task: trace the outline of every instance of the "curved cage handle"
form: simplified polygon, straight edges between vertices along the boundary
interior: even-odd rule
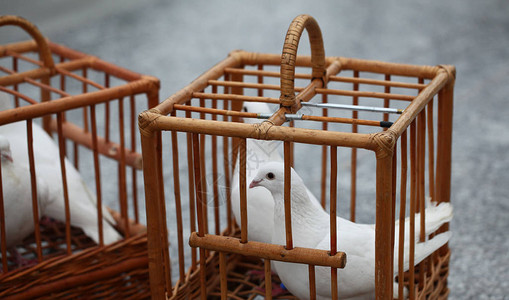
[[[308,15],[299,15],[291,23],[287,32],[281,58],[281,80],[281,89],[280,102],[282,106],[290,107],[296,104],[296,100],[294,87],[295,67],[297,55],[297,51],[300,38],[304,29],[307,30],[310,42],[311,52],[312,75],[312,79],[317,79],[325,80],[325,55],[321,31],[316,20],[312,17]]]
[[[5,16],[0,16],[0,27],[2,26],[11,25],[20,27],[26,31],[36,42],[38,46],[39,52],[39,58],[43,63],[45,67],[50,68],[54,68],[54,63],[51,52],[45,38],[34,24],[23,18],[18,16],[7,15]]]

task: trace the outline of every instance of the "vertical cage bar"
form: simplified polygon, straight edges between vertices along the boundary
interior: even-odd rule
[[[426,237],[425,236],[425,161],[426,125],[426,117],[425,110],[422,110],[418,116],[417,120],[417,136],[418,140],[417,143],[418,147],[417,151],[418,155],[418,198],[420,217],[420,242],[424,242]]]
[[[88,116],[88,112],[86,108],[86,107],[83,108],[84,132],[88,133],[89,131]],[[88,87],[87,82],[83,81],[82,84],[82,93],[85,94],[88,92]],[[86,67],[82,69],[82,76],[85,78],[89,77],[88,76],[88,70]]]
[[[435,173],[434,175],[435,167],[435,155],[434,136],[433,105],[434,99],[431,99],[427,106],[427,120],[428,154],[428,179],[429,197],[432,199],[430,200],[436,202],[435,193]],[[432,262],[436,261],[437,252],[436,251],[432,253],[431,257],[428,261],[428,269],[431,273],[431,266]],[[422,84],[424,81],[422,79]],[[431,235],[434,236],[434,234]]]
[[[204,208],[203,199],[202,200],[203,193],[202,188],[203,186],[202,181],[204,180],[203,176],[201,172],[201,167],[200,138],[199,134],[194,133],[192,134],[193,144],[193,163],[194,167],[195,187],[196,206],[197,210],[198,228],[198,235],[202,238],[205,234],[204,214],[203,212]],[[206,254],[204,248],[199,248],[200,258],[200,291],[201,299],[206,300]]]
[[[239,86],[234,86],[230,87],[229,92],[232,94],[239,95],[243,95],[244,93],[244,88]],[[242,74],[234,73],[236,74],[231,74],[228,76],[229,80],[237,82],[243,82],[243,74]],[[229,105],[231,105],[231,109],[235,111],[240,111],[242,110],[243,102],[239,101],[234,101]],[[234,115],[231,119],[235,122],[239,122],[240,118]]]
[[[60,76],[60,90],[62,91],[66,91],[66,87],[65,89],[66,84],[65,75],[62,73]],[[60,56],[60,63],[63,63],[65,60],[66,59],[62,56]]]
[[[42,117],[42,126],[45,131],[51,136],[52,136],[51,125],[51,115],[47,115]],[[41,87],[40,91],[41,97],[41,102],[46,102],[51,100],[51,94],[49,90]],[[45,76],[41,77],[40,82],[45,85],[50,86],[51,84],[50,76]]]
[[[293,249],[292,225],[291,222],[291,149],[290,142],[284,140],[284,206],[285,220],[286,242],[286,249],[289,250]]]
[[[16,57],[12,57],[12,60],[13,70],[16,74],[18,71],[18,58]],[[16,108],[19,107],[20,103],[19,102],[19,97],[17,96],[14,97],[15,101],[15,106]],[[13,85],[14,91],[19,92],[19,88],[17,83]]]
[[[351,148],[351,177],[350,200],[350,220],[355,223],[356,217],[356,196],[357,176],[356,178],[357,170],[357,148]],[[358,133],[358,125],[354,123],[352,126],[352,133]],[[359,91],[359,83],[354,81],[353,86],[353,91]],[[353,105],[359,105],[359,98],[355,95],[353,98]],[[352,119],[358,119],[358,111],[354,110],[352,113]],[[353,71],[353,78],[359,78],[359,71]]]
[[[426,238],[425,233],[425,156],[426,146],[425,148],[426,138],[426,119],[425,110],[423,109],[419,114],[417,120],[417,148],[418,180],[418,184],[417,188],[418,194],[417,199],[419,207],[418,211],[420,212],[420,224],[419,241],[424,242]],[[424,279],[425,273],[424,267],[427,261],[427,258],[419,263],[419,289],[422,289],[424,285]]]
[[[384,108],[389,108],[390,104],[390,99],[388,98],[384,98]],[[386,85],[384,89],[384,93],[389,94],[390,94],[390,85]],[[389,115],[388,113],[384,113],[383,115],[383,119],[386,123],[389,119]],[[385,77],[385,81],[391,81],[391,76],[390,74],[386,74]],[[387,130],[389,128],[384,128],[384,130]]]
[[[415,224],[416,202],[416,185],[417,181],[416,170],[416,121],[414,120],[410,126],[410,184],[410,202],[409,215],[410,219],[409,224],[409,288],[409,298],[414,300],[415,294],[415,268],[414,264],[415,244]]]
[[[149,260],[148,262],[149,266],[150,286],[151,295],[153,299],[162,299],[166,297],[165,292],[164,266],[163,264],[161,236],[160,228],[159,197],[160,190],[159,185],[162,184],[159,180],[158,174],[157,155],[156,147],[158,142],[154,132],[145,132],[140,129],[143,160],[143,170],[147,219],[148,253]]]
[[[221,300],[226,300],[228,295],[227,280],[226,258],[226,254],[223,252],[219,252],[219,266],[220,284],[221,296]]]
[[[208,199],[207,186],[205,153],[206,153],[205,149],[206,141],[206,135],[201,134],[200,137],[200,160],[201,176],[202,180],[200,181],[202,192],[202,196],[201,194],[202,200],[203,210],[204,226],[205,234],[209,234],[208,213]],[[200,107],[205,107],[205,99],[201,98],[199,99]],[[200,112],[200,119],[205,119],[205,113]]]
[[[133,153],[136,152],[136,132],[135,103],[135,96],[131,94],[130,101],[130,118],[131,140],[131,150]],[[131,168],[132,174],[132,198],[135,222],[139,224],[138,200],[137,179],[137,172],[135,168]]]
[[[240,139],[239,148],[239,183],[240,199],[241,221],[241,243],[246,243],[248,240],[248,224],[247,201],[246,174],[246,139],[242,138],[244,139]]]
[[[435,195],[438,203],[445,202],[450,202],[451,174],[452,147],[453,109],[454,84],[455,79],[451,78],[444,88],[439,91],[438,96],[438,101],[437,106],[438,110],[437,121],[437,148],[436,175],[436,188]],[[439,250],[440,255],[444,255],[449,251],[447,244]],[[447,223],[442,226],[438,231],[439,233],[449,230],[449,224]],[[451,71],[452,75],[456,74],[454,69]]]
[[[124,120],[124,99],[120,98],[118,101],[118,111],[119,125],[120,147],[119,151],[120,157],[118,168],[118,179],[119,187],[118,185],[120,201],[121,216],[122,216],[125,228],[125,237],[127,238],[130,236],[129,231],[129,225],[128,206],[127,202],[126,179],[126,175],[125,152],[125,143]]]
[[[338,176],[337,157],[337,146],[331,146],[330,149],[331,164],[330,185],[330,230],[331,234],[330,238],[331,246],[331,255],[335,255],[337,251],[337,246],[336,227],[337,205],[337,180]]]
[[[231,163],[231,171],[235,170],[237,161],[237,157],[239,149],[239,138],[232,138],[231,141],[232,146]],[[242,111],[243,102],[239,101],[230,101],[229,103],[231,110],[236,111]],[[244,88],[239,86],[233,86],[228,89],[229,93],[236,95],[244,95]],[[228,75],[228,79],[235,82],[243,82],[243,74],[239,74],[236,73]],[[236,116],[230,116],[230,120],[234,122],[240,122],[240,117]]]
[[[431,201],[438,201],[435,197],[435,140],[433,116],[433,98],[428,103],[427,109],[428,125],[428,180],[429,196],[431,199]],[[431,257],[428,261],[428,271],[431,272],[431,266],[432,262],[436,261],[437,255],[436,251],[432,253]],[[430,236],[433,237],[434,233]]]
[[[324,144],[322,147],[322,156],[321,183],[321,204],[324,209],[326,209],[326,199],[327,195],[326,191],[327,179],[327,151],[328,147]],[[328,128],[328,123],[326,122],[322,122],[322,130],[327,132]],[[322,102],[327,104],[328,100],[327,94],[322,94]],[[322,114],[325,118],[326,117],[328,116],[328,112],[327,108],[323,108],[322,110]]]
[[[198,233],[200,237],[203,237],[205,233],[205,230],[203,214],[202,186],[201,181],[202,181],[202,177],[200,165],[200,161],[201,157],[200,148],[199,134],[194,133],[192,134],[193,148],[193,162],[194,172],[195,192],[196,204],[198,227]]]
[[[105,103],[105,123],[104,121],[105,127],[105,142],[108,143],[110,142],[110,102],[108,101],[106,102]],[[106,89],[110,87],[110,75],[107,73],[105,73],[104,85]]]
[[[406,201],[407,191],[407,131],[405,130],[402,134],[400,139],[401,147],[401,172],[400,195],[399,227],[398,268],[398,297],[400,300],[403,299],[404,284],[404,262],[405,224]]]
[[[231,201],[230,184],[230,169],[229,150],[228,152],[229,146],[229,142],[228,137],[224,136],[223,139],[223,165],[225,177],[224,186],[225,184],[226,201],[227,209],[226,213],[227,225],[227,230],[229,234],[233,232],[233,225]]]
[[[91,129],[92,137],[92,145],[94,166],[95,182],[96,186],[97,204],[98,223],[99,237],[99,245],[102,246],[104,245],[103,229],[102,203],[101,179],[100,172],[100,167],[98,151],[98,146],[97,127],[96,116],[95,103],[90,106]]]
[[[432,201],[436,201],[435,194],[435,177],[434,172],[435,168],[434,164],[434,157],[435,153],[434,140],[433,104],[433,99],[431,99],[427,107],[427,117],[428,117],[427,121],[428,129],[427,127],[428,135],[428,172],[429,180],[428,178],[429,190],[429,194],[432,200]]]
[[[151,295],[154,299],[160,299],[164,296],[171,297],[173,293],[172,289],[166,289],[164,283],[168,283],[164,276],[164,270],[170,266],[166,264],[168,260],[163,260],[164,247],[168,249],[167,244],[164,245],[160,235],[167,235],[167,226],[162,227],[161,214],[161,203],[164,203],[164,190],[162,178],[162,142],[160,132],[154,132],[149,128],[144,130],[140,129],[141,140],[143,159],[143,172],[145,191],[145,197],[147,217],[147,228],[148,246],[149,268]],[[157,105],[159,98],[158,92],[147,93],[147,102],[149,108]]]
[[[294,167],[294,144],[292,143],[290,143],[290,152],[289,150],[290,158],[290,165],[293,169]],[[295,123],[292,119],[289,123],[289,127],[293,128],[294,126],[295,128]]]
[[[394,224],[396,217],[396,196],[397,174],[397,141],[394,145],[393,159],[392,162],[393,162],[392,167],[392,195],[391,199],[392,199],[391,203],[392,209],[392,218],[391,223]],[[395,246],[395,233],[396,235],[395,228],[391,232],[391,244]]]
[[[183,240],[183,228],[182,211],[180,191],[179,157],[178,148],[178,139],[176,131],[171,131],[172,152],[173,164],[173,170],[175,206],[176,213],[177,231],[178,248],[179,266],[179,275],[181,279],[186,277],[185,276],[184,241]],[[174,116],[174,113],[171,114]]]
[[[202,300],[206,300],[207,299],[207,295],[206,274],[206,251],[203,247],[199,249],[200,259],[200,297]]]
[[[158,219],[159,221],[159,231],[161,235],[162,251],[164,266],[164,271],[166,286],[166,292],[170,295],[172,291],[171,270],[171,265],[169,259],[169,247],[167,227],[166,212],[166,208],[164,194],[164,185],[162,165],[163,165],[162,150],[162,132],[160,131],[155,132],[157,142],[156,145],[156,154],[157,172],[158,182],[162,183],[157,187],[159,188],[158,201],[159,202],[158,207],[159,208],[158,212],[160,215]],[[126,214],[126,219],[124,220],[128,225],[128,217]],[[125,205],[127,208],[127,201],[125,201]],[[126,225],[126,231],[128,231],[128,227]],[[125,166],[124,169],[125,172]]]
[[[453,108],[454,80],[451,80],[438,94],[437,138],[436,187],[436,194],[438,202],[450,202],[451,171],[452,135],[452,130],[453,124],[452,120],[453,112]],[[448,229],[447,223],[444,229]]]
[[[33,137],[32,119],[27,119],[27,142],[29,163],[29,167],[31,179],[32,205],[33,214],[34,222],[34,229],[36,244],[37,258],[40,263],[42,260],[42,256],[41,237],[39,219],[39,210],[37,190],[36,175],[35,164],[34,160]],[[66,225],[68,224],[67,220],[66,221]],[[66,233],[66,239],[68,236]],[[67,215],[66,213],[66,219],[67,219]],[[69,246],[68,249],[69,252]]]
[[[78,143],[74,142],[72,142],[73,146],[73,162],[76,169],[79,170],[79,154]]]
[[[227,230],[228,234],[232,233],[234,229],[234,221],[232,217],[232,208],[230,188],[231,186],[230,173],[231,159],[229,148],[229,137],[223,135],[223,160],[224,178],[225,178],[224,182],[226,198],[226,212]],[[229,110],[229,100],[223,100],[223,110]],[[223,114],[223,121],[227,122],[231,119],[227,116]],[[229,88],[225,86],[223,93],[228,95],[229,91]],[[229,74],[224,74],[224,80],[229,82]]]
[[[376,154],[376,209],[375,242],[375,280],[376,295],[377,299],[392,299],[393,295],[393,255],[392,232],[394,229],[394,219],[392,213],[392,166],[393,155],[384,150],[380,150]]]
[[[337,146],[331,146],[330,149],[331,172],[330,177],[330,249],[331,255],[335,255],[337,252],[337,181],[338,177],[337,156]],[[337,272],[337,268],[331,268],[331,299],[337,299],[338,286],[337,279],[338,275]]]
[[[215,234],[219,235],[221,230],[220,227],[219,193],[218,180],[218,164],[217,159],[218,161],[217,155],[218,157],[217,150],[217,137],[218,136],[214,135],[210,138],[212,139],[211,143],[212,151],[212,166],[213,196],[214,210],[214,214]],[[217,109],[217,100],[213,98],[212,103],[212,108]],[[216,94],[217,92],[217,86],[212,86],[212,92]],[[212,116],[212,120],[217,120],[217,117],[214,113]]]
[[[309,284],[310,300],[315,300],[316,298],[316,287],[315,270],[315,266],[313,265],[308,265],[309,280]]]
[[[272,299],[272,277],[271,266],[271,262],[269,259],[265,259],[264,262],[265,282],[265,299],[270,300]]]
[[[196,217],[195,200],[195,189],[194,174],[193,169],[194,171],[193,155],[192,151],[193,147],[192,140],[192,133],[186,133],[187,143],[187,156],[188,174],[188,178],[189,186],[188,184],[189,191],[188,189],[189,197],[189,212],[190,228],[190,232],[196,232],[196,222],[195,215]],[[191,269],[194,270],[196,269],[197,257],[197,251],[195,247],[191,247]],[[188,110],[186,113],[186,117],[190,117],[190,113]]]
[[[6,236],[5,219],[4,200],[3,185],[2,172],[1,167],[2,169],[2,163],[0,158],[0,222],[0,236],[2,260],[2,267],[3,273],[7,273],[8,271],[7,255]]]
[[[60,90],[65,92],[66,90],[66,78],[64,74],[61,74],[60,77]],[[60,63],[63,63],[65,60],[66,59],[62,56],[60,56]],[[63,113],[63,120],[65,123],[66,119],[66,115],[64,110]],[[67,153],[67,145],[64,144],[65,150],[66,155]],[[65,97],[62,94],[61,98]]]
[[[263,74],[262,76],[261,74],[257,76],[257,83],[259,84],[263,84]],[[258,92],[258,97],[263,97],[264,93],[264,92],[263,88],[258,88],[257,94]],[[259,71],[263,71],[263,64],[258,64],[257,70],[258,69]]]
[[[62,181],[64,202],[65,212],[65,217],[66,221],[65,224],[66,238],[67,250],[67,254],[71,255],[71,231],[70,218],[71,220],[70,211],[70,207],[68,189],[66,172],[65,159],[65,149],[64,145],[65,143],[63,135],[62,124],[63,122],[62,117],[62,113],[57,113],[57,126],[58,138],[59,150],[60,162]]]

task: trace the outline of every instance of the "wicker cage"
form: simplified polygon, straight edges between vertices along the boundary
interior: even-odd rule
[[[19,218],[21,213],[7,211],[7,202],[22,200],[7,198],[5,190],[11,187],[2,184],[4,193],[0,193],[1,256],[0,299],[72,299],[76,298],[99,299],[149,298],[147,241],[146,228],[139,222],[143,215],[138,213],[143,207],[138,199],[143,192],[138,186],[142,181],[139,139],[135,116],[142,111],[158,104],[159,82],[156,78],[139,74],[47,40],[34,25],[22,18],[13,16],[1,16],[0,26],[13,25],[25,30],[34,40],[0,45],[0,88],[2,107],[8,109],[0,111],[0,127],[22,123],[26,131],[15,133],[21,138],[28,153],[26,189],[32,190],[30,215],[33,214],[34,232],[16,245],[7,245],[6,237],[16,233],[6,231],[6,219],[10,213]],[[51,185],[61,184],[62,192],[57,200],[65,207],[65,213],[60,216],[45,217],[37,190],[40,177],[37,154],[45,151],[37,141],[40,136],[51,136],[57,150],[55,167],[62,181]],[[68,179],[71,169],[76,169],[89,184],[89,189],[97,203],[94,216],[90,215],[90,220],[96,220],[98,240],[94,240],[79,227],[74,225],[71,201],[75,201]],[[121,239],[108,243],[104,233],[106,224],[102,217],[107,212],[114,220],[113,224]],[[25,262],[20,266],[8,247],[14,248]],[[105,176],[105,168],[119,171],[113,176]],[[108,212],[100,208],[107,205],[112,207]],[[11,152],[18,151],[11,142]]]
[[[338,298],[337,278],[348,261],[336,236],[336,216],[347,216],[355,222],[375,223],[374,291],[377,299],[392,299],[395,279],[399,292],[408,289],[410,299],[444,299],[448,296],[447,279],[450,252],[446,244],[416,266],[411,252],[409,270],[405,270],[401,261],[393,265],[394,252],[402,250],[405,239],[404,231],[395,232],[395,221],[409,218],[410,246],[427,238],[424,226],[416,233],[416,225],[424,222],[426,197],[438,202],[450,202],[452,116],[455,69],[451,65],[421,66],[338,57],[325,57],[320,28],[312,17],[303,14],[291,22],[281,55],[235,51],[183,89],[139,116],[144,166],[151,293],[154,299],[214,298],[251,299],[260,296],[271,299],[278,277],[271,274],[271,260],[309,265],[309,299],[316,298],[315,266],[331,267],[332,299]],[[286,245],[250,240],[248,234],[247,174],[250,170],[250,141],[271,141],[264,146],[284,154]],[[315,249],[295,247],[292,237],[290,200],[290,166],[303,176],[330,214],[331,249]],[[297,56],[297,47],[304,28],[308,32],[312,56]],[[233,185],[238,185],[240,196],[240,219],[234,219],[231,194]],[[268,103],[273,109],[270,113],[244,110],[246,103]],[[448,230],[448,222],[435,233]],[[294,298],[290,293],[277,297]],[[232,182],[237,171],[239,182]],[[254,123],[245,121],[254,118],[260,120]]]

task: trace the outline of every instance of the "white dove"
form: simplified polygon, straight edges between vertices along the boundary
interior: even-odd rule
[[[375,225],[357,224],[338,217],[337,226],[338,250],[347,253],[347,262],[345,268],[338,270],[338,294],[340,299],[373,299],[375,287]],[[291,177],[291,193],[293,245],[297,247],[303,247],[330,250],[330,227],[329,214],[322,210],[317,208],[311,203],[302,180],[292,168]],[[273,244],[285,245],[284,190],[284,164],[279,162],[272,162],[266,164],[259,169],[258,173],[252,181],[249,187],[263,186],[271,192],[275,203],[274,210],[274,221]],[[298,264],[274,262],[275,270],[288,290],[294,295],[301,299],[309,299],[308,267],[303,264]],[[441,203],[440,205],[432,207],[426,209],[426,236],[433,232],[446,222],[452,220],[452,207],[450,203]],[[451,235],[450,231],[437,235],[426,242],[420,243],[416,240],[414,264],[417,264],[447,242]],[[331,299],[330,268],[324,267],[315,267],[315,274],[317,299]],[[405,242],[405,269],[408,269],[409,245]],[[396,266],[398,248],[396,244],[394,259]],[[416,222],[416,231],[419,231],[419,222]],[[400,223],[396,223],[396,233]],[[397,285],[393,291],[397,294]]]
[[[26,167],[13,160],[8,139],[0,134],[0,152],[1,160],[2,182],[4,209],[6,238],[6,247],[11,248],[22,242],[22,240],[34,231],[34,222],[32,208],[32,193],[30,185],[30,172]],[[49,197],[49,192],[47,183],[39,176],[36,177],[39,215],[52,200]]]
[[[269,191],[263,188],[247,189],[248,236],[248,240],[252,240],[260,242],[271,243],[272,239],[274,202]],[[260,166],[265,163],[273,161],[284,161],[278,151],[281,143],[277,141],[272,141],[251,139],[247,139],[246,144],[246,183],[249,183],[257,173]],[[238,224],[240,224],[240,200],[239,177],[239,160],[237,159],[236,165],[232,182],[232,207],[233,213]],[[243,105],[244,112],[271,113],[270,108],[267,103],[259,102],[251,102],[245,101]],[[321,208],[319,202],[308,189],[309,197],[316,206]],[[260,119],[248,118],[244,118],[244,122],[250,124],[259,123]]]
[[[65,222],[65,209],[61,171],[59,154],[59,150],[53,139],[36,123],[32,121],[33,135],[33,141],[35,168],[38,176],[44,178],[48,184],[50,197],[54,199],[42,212],[43,215],[60,221]],[[99,242],[99,229],[97,217],[97,201],[95,197],[86,185],[80,174],[66,157],[65,164],[69,198],[70,216],[72,226],[80,227],[85,233],[97,243]],[[4,135],[10,142],[12,153],[12,158],[21,165],[29,166],[28,158],[26,121],[21,121],[0,126],[0,134]],[[105,244],[109,244],[120,239],[120,234],[111,226],[116,223],[108,210],[103,205],[102,209],[103,221],[103,236]],[[9,108],[5,98],[0,100],[0,109],[5,109]]]
[[[274,204],[270,192],[265,189],[260,188],[256,189],[247,189],[247,196],[248,230],[248,239],[261,242],[270,243],[273,227],[273,210]],[[278,151],[279,145],[274,141],[247,139],[246,144],[246,185],[255,176],[260,165],[266,162],[273,161],[281,161],[282,159]],[[239,158],[237,161],[232,182],[232,207],[233,213],[238,224],[240,224],[240,200],[239,177]],[[244,102],[243,110],[249,112],[270,113],[270,107],[265,103]],[[260,122],[258,119],[244,118],[244,122],[252,124]]]

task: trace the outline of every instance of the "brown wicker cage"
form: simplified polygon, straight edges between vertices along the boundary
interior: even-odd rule
[[[25,184],[32,192],[32,210],[35,232],[14,247],[22,257],[31,261],[28,265],[18,267],[6,248],[5,203],[5,195],[0,192],[1,252],[0,299],[72,299],[76,298],[99,299],[149,298],[147,240],[145,225],[140,224],[139,201],[142,163],[137,134],[135,117],[138,112],[154,106],[158,103],[159,82],[156,78],[139,74],[114,65],[97,58],[52,42],[43,37],[37,28],[25,19],[13,16],[1,16],[0,26],[12,25],[22,28],[34,39],[29,41],[0,45],[0,90],[3,102],[8,102],[13,108],[0,111],[0,127],[17,122],[26,124],[27,132],[19,132],[27,141],[30,177]],[[94,241],[79,228],[71,225],[74,216],[69,211],[70,192],[65,179],[69,171],[63,161],[67,160],[83,174],[87,173],[91,183],[89,187],[97,201],[96,220],[101,220],[102,206],[107,203],[111,208],[110,213],[115,220],[114,226],[121,234],[121,239],[111,244],[105,242],[103,222],[98,222],[98,241]],[[34,127],[39,125],[52,136],[59,153],[58,169],[61,173],[64,203],[67,212],[59,218],[50,219],[43,216],[44,212],[37,209],[37,176],[38,165],[34,158],[34,152],[47,150],[37,148]],[[105,176],[104,166],[118,170],[115,176]],[[109,193],[115,186],[119,186],[116,192]]]
[[[252,299],[258,296],[272,298],[271,270],[271,260],[305,264],[309,266],[309,299],[316,298],[315,266],[331,267],[332,299],[337,297],[337,276],[341,276],[341,268],[348,264],[340,244],[336,246],[336,216],[346,211],[352,221],[361,219],[359,206],[368,212],[363,221],[376,219],[374,282],[377,299],[393,299],[394,273],[400,290],[407,287],[410,299],[442,299],[448,296],[447,279],[450,252],[446,244],[415,267],[410,252],[410,269],[405,272],[402,261],[393,266],[395,239],[402,246],[405,238],[402,232],[395,232],[395,220],[410,218],[410,245],[418,235],[422,242],[426,238],[423,225],[420,232],[415,231],[417,211],[424,217],[425,197],[438,202],[450,202],[452,116],[455,69],[451,65],[421,66],[338,57],[325,57],[320,28],[312,17],[301,14],[290,25],[281,55],[265,54],[235,51],[183,89],[139,116],[144,166],[151,292],[154,299],[215,298]],[[330,210],[332,249],[324,250],[293,247],[290,208],[290,185],[285,174],[285,211],[286,246],[248,240],[246,164],[250,154],[245,145],[251,140],[279,141],[274,148],[282,144],[286,174],[307,160],[308,173],[317,174],[315,191],[319,192],[322,205]],[[239,171],[240,220],[233,217],[231,191],[236,163]],[[312,56],[297,56],[297,47],[304,28],[308,32]],[[268,115],[241,109],[249,102],[274,104],[274,110]],[[260,118],[259,123],[247,124],[241,121],[247,118]],[[257,280],[251,269],[265,274],[265,280]],[[438,232],[449,230],[447,222]],[[174,229],[168,240],[168,227]],[[287,293],[283,298],[293,298]]]

